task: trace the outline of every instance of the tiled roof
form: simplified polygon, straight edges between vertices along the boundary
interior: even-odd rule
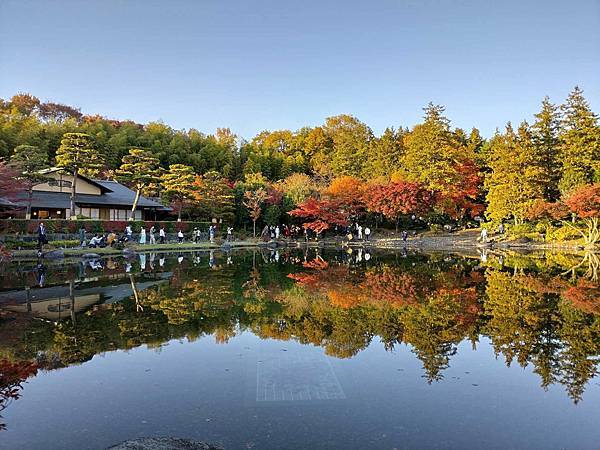
[[[81,205],[131,207],[135,198],[135,192],[123,185],[115,181],[98,180],[93,181],[107,190],[102,195],[82,194],[76,194],[75,199],[75,204]],[[65,209],[70,208],[70,193],[64,192],[33,191],[32,207],[41,208],[48,208]],[[140,196],[138,203],[138,208],[144,208],[164,210],[169,210],[169,208],[156,201]],[[26,193],[21,196],[21,206],[26,202]]]

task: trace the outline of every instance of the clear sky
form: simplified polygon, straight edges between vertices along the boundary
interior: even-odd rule
[[[487,136],[510,120],[530,119],[545,94],[559,104],[576,84],[581,86],[595,111],[600,113],[600,0],[253,0],[38,0],[0,0],[0,97],[7,98],[18,92],[29,92],[43,99],[80,107],[83,112],[142,122],[161,120],[176,128],[194,128],[210,133],[224,125],[248,139],[262,129],[296,129],[305,125],[319,125],[325,117],[342,113],[352,113],[379,133],[387,126],[412,126],[420,120],[423,106],[430,101],[444,105],[453,125],[465,128],[476,126]]]

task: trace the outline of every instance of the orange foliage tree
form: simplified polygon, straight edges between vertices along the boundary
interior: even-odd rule
[[[446,183],[443,189],[437,192],[436,201],[436,205],[440,209],[454,220],[459,220],[467,216],[474,217],[480,214],[484,211],[485,207],[478,198],[481,191],[482,181],[477,164],[472,160],[468,159],[455,165],[454,169],[457,176],[452,182]]]
[[[366,207],[364,196],[366,190],[366,186],[364,182],[356,177],[348,176],[343,176],[333,180],[328,188],[324,192],[325,195],[337,202],[341,211],[345,213],[347,220],[355,219]]]
[[[593,246],[600,241],[600,182],[592,185],[585,185],[577,189],[567,196],[563,201],[570,211],[583,220],[588,228],[585,232],[578,229],[584,238],[586,245]]]

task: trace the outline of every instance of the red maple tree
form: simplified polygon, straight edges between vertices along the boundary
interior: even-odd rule
[[[402,181],[398,182],[393,182],[383,185],[376,185],[369,188],[366,195],[366,199],[368,206],[371,211],[380,213],[390,220],[395,221],[397,230],[400,217],[406,214],[422,215],[428,213],[432,208],[434,201],[434,193],[425,189],[423,185],[417,182],[409,182]]]
[[[297,208],[289,212],[289,215],[307,220],[303,224],[304,227],[320,233],[334,226],[347,226],[348,222],[346,215],[339,202],[327,199],[316,199],[311,197],[306,200],[297,206]]]

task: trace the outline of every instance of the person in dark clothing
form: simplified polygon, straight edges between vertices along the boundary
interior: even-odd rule
[[[43,222],[41,222],[38,227],[38,248],[41,252],[44,244],[48,243],[46,235],[46,228]]]
[[[408,237],[408,233],[405,229],[403,232],[402,230],[402,239],[405,243],[406,242]]]

